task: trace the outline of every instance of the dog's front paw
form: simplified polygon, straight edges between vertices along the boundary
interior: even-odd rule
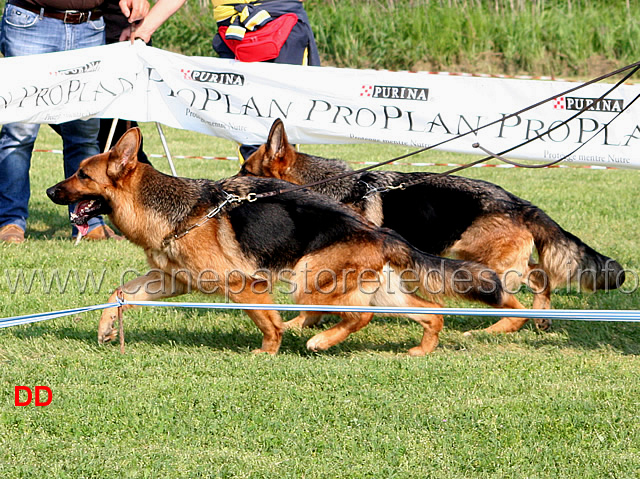
[[[315,352],[327,350],[331,345],[329,341],[320,334],[318,334],[307,341],[306,346],[308,350]]]
[[[417,347],[410,348],[408,352],[408,355],[412,357],[422,357],[426,355],[427,353],[424,348],[420,346],[415,346]]]

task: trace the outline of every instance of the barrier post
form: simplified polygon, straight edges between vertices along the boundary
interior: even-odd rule
[[[118,300],[119,305],[118,306],[118,315],[117,315],[119,327],[120,354],[125,354],[125,347],[124,326],[123,305],[124,299],[122,290],[119,287],[116,292],[116,296]]]

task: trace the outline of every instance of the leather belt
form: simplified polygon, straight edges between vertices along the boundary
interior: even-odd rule
[[[97,20],[101,18],[103,14],[100,10],[96,9],[90,10],[59,10],[41,7],[23,0],[8,0],[7,3],[15,6],[38,14],[42,14],[44,17],[57,19],[69,24],[78,24],[83,23],[89,20]]]

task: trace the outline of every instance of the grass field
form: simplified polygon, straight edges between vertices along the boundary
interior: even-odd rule
[[[379,318],[335,348],[319,355],[306,352],[305,342],[314,332],[288,332],[277,357],[251,355],[262,339],[255,325],[241,312],[146,307],[126,314],[127,353],[121,356],[117,346],[96,345],[97,312],[0,330],[0,478],[193,478],[216,477],[259,478],[392,478],[539,477],[634,478],[640,469],[640,331],[635,324],[556,321],[551,332],[539,333],[530,324],[514,335],[462,335],[466,331],[488,326],[490,319],[447,317],[439,348],[426,358],[408,358],[405,350],[419,342],[422,328],[407,320]],[[121,279],[146,270],[142,251],[127,242],[72,245],[65,209],[48,201],[44,190],[62,178],[61,155],[47,152],[34,154],[28,240],[22,245],[0,245],[0,318],[104,303]],[[640,270],[638,190],[640,171],[571,169],[534,170],[477,168],[463,174],[492,181],[542,207],[564,227],[601,252],[617,259],[629,271],[626,291],[585,295],[561,291],[553,296],[554,308],[638,309],[637,275]],[[173,155],[235,155],[232,143],[183,131],[165,129]],[[308,152],[355,161],[387,159],[407,150],[386,145],[306,146]],[[183,176],[217,178],[236,173],[237,162],[176,158],[177,171]],[[14,386],[50,387],[54,398],[48,407],[14,407]],[[147,153],[163,152],[154,125],[143,125]],[[469,157],[436,152],[422,155],[416,161],[469,162]],[[61,148],[57,138],[45,125],[36,148]],[[212,299],[193,294],[178,300],[205,301]],[[168,170],[165,159],[151,158],[159,169]],[[532,297],[523,291],[521,301],[530,306]]]

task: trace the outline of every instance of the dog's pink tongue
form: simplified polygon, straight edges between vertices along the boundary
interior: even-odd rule
[[[81,236],[85,236],[88,232],[89,228],[88,224],[86,222],[80,224],[76,223],[78,212],[80,211],[90,203],[90,201],[80,201],[76,206],[71,216],[72,221],[75,225],[78,231]]]

